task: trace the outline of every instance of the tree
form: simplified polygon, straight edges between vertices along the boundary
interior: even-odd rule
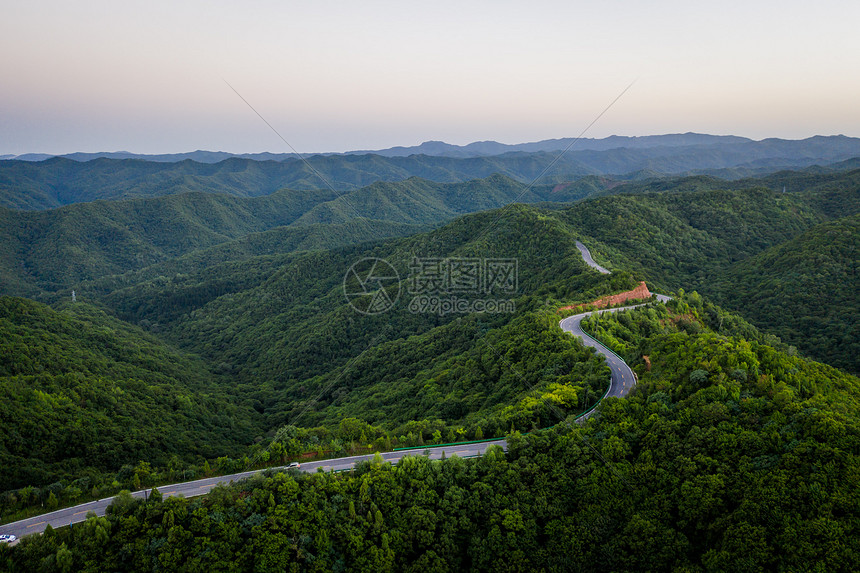
[[[81,495],[83,493],[81,489],[73,485],[69,485],[65,490],[63,496],[71,502],[75,502]]]
[[[47,508],[51,511],[55,510],[58,505],[58,501],[53,491],[51,491],[47,499],[46,504]]]
[[[56,553],[55,562],[59,571],[63,572],[67,572],[72,570],[74,563],[74,555],[68,548],[65,542],[61,544]]]
[[[114,497],[111,503],[106,510],[107,514],[120,516],[124,515],[136,505],[136,501],[129,490],[123,490]]]
[[[697,386],[701,386],[707,383],[709,374],[707,370],[697,369],[690,373],[689,379],[693,384]]]

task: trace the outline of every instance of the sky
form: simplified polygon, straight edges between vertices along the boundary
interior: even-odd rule
[[[693,132],[796,139],[820,134],[860,136],[860,2],[652,1],[444,1],[217,1],[3,1],[0,38],[0,154],[129,151],[137,153],[174,153],[200,149],[236,152],[290,152],[289,148],[232,89],[230,85],[297,150],[307,152],[376,149],[439,140],[457,144],[486,140],[514,143],[580,135],[609,105],[609,109],[584,133],[588,137]]]

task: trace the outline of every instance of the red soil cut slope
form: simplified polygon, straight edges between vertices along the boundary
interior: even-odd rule
[[[645,282],[641,281],[635,289],[617,294],[602,297],[590,303],[566,306],[558,310],[572,310],[582,308],[588,306],[593,306],[599,308],[603,308],[636,299],[646,299],[652,296]]]

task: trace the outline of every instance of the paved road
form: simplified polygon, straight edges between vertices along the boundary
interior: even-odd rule
[[[87,514],[92,511],[101,516],[105,515],[106,508],[113,500],[109,497],[0,526],[0,534],[13,534],[20,538],[30,534],[43,532],[48,524],[55,528],[85,521]],[[498,445],[506,450],[507,446],[505,438],[481,443],[425,447],[421,448],[391,452],[385,452],[380,454],[387,462],[396,463],[405,456],[412,456],[429,454],[430,459],[440,459],[443,453],[449,457],[455,453],[461,457],[472,457],[482,455],[490,445]],[[220,483],[228,484],[260,473],[261,469],[240,473],[162,486],[157,488],[165,497],[182,495],[187,498],[206,494]],[[301,464],[301,471],[314,472],[321,468],[325,471],[338,471],[352,469],[358,461],[373,459],[373,455],[363,455],[336,459],[316,461]],[[135,498],[143,498],[151,493],[151,488],[131,493]],[[271,468],[276,471],[284,471],[285,467]]]
[[[588,249],[584,244],[579,241],[576,241],[576,246],[581,253],[583,258],[588,265],[593,268],[597,270],[603,274],[611,274],[610,271],[599,265],[594,261]]]
[[[576,314],[561,320],[559,324],[563,330],[581,338],[586,346],[594,348],[596,352],[604,356],[611,371],[611,379],[609,389],[603,397],[623,397],[636,385],[636,379],[634,373],[622,359],[598,341],[587,334],[581,327],[581,323],[584,318],[593,314],[611,313],[635,308],[650,303],[644,303],[635,305]],[[656,295],[659,302],[667,302],[671,298],[664,295]],[[589,418],[596,410],[592,410],[576,420],[580,421]]]
[[[610,386],[604,397],[623,397],[635,386],[636,380],[633,372],[623,360],[602,344],[584,332],[581,327],[581,321],[586,317],[596,312],[598,314],[616,312],[638,307],[648,303],[634,305],[579,314],[568,317],[560,321],[560,325],[563,330],[583,339],[585,345],[593,348],[600,354],[604,356],[611,371],[611,379]],[[594,261],[587,247],[581,241],[576,241],[576,245],[588,265],[604,274],[611,274],[610,271],[599,265]],[[670,297],[663,295],[656,295],[657,301],[664,302],[670,301]],[[576,420],[584,420],[591,416],[595,410],[590,411]]]
[[[611,371],[611,378],[608,390],[603,397],[623,397],[635,386],[636,380],[633,372],[623,360],[598,341],[585,333],[581,326],[582,320],[593,313],[587,312],[568,317],[560,321],[560,326],[563,330],[581,338],[586,346],[594,348],[596,352],[604,356]],[[588,419],[595,411],[594,409],[577,419],[578,421]],[[616,309],[609,309],[596,312],[601,313],[628,309],[633,307],[623,307]]]
[[[49,523],[54,528],[85,521],[88,512],[94,512],[101,517],[113,498],[106,498],[0,526],[0,534],[13,534],[19,537],[43,531]],[[605,356],[611,371],[610,386],[605,396],[624,397],[636,383],[632,370],[617,356],[582,330],[581,321],[592,312],[578,314],[564,319],[559,323],[562,329],[582,338],[585,345],[595,348],[597,352]],[[461,457],[481,456],[490,445],[498,445],[506,449],[506,440],[501,439],[483,443],[429,447],[393,452],[380,453],[384,460],[396,463],[405,456],[429,454],[430,459],[440,459],[443,453],[448,457],[455,453]],[[182,495],[187,498],[206,494],[220,483],[228,484],[258,474],[260,470],[162,486],[157,489],[166,497]],[[357,456],[303,463],[300,470],[307,472],[313,472],[321,468],[325,471],[339,471],[352,469],[358,461],[372,459],[373,455]],[[605,274],[611,273],[594,262],[587,248],[577,240],[576,244],[588,265]],[[625,307],[595,311],[599,313],[620,311],[644,305],[640,304]],[[133,497],[142,498],[148,496],[151,489],[132,492]],[[578,422],[589,418],[595,410],[578,417]],[[656,295],[660,301],[665,302],[670,298],[663,295]],[[271,469],[284,471],[283,467]]]

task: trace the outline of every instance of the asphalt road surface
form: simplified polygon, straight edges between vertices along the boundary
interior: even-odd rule
[[[599,265],[594,261],[588,249],[584,244],[579,241],[576,241],[576,246],[581,253],[583,258],[588,265],[593,268],[597,270],[603,274],[611,274],[610,271]]]
[[[113,500],[109,497],[0,526],[0,534],[13,534],[20,538],[35,533],[42,533],[49,523],[53,528],[65,526],[85,521],[88,513],[93,512],[99,516],[103,516],[107,507]],[[490,445],[499,445],[505,450],[507,446],[505,438],[481,443],[424,447],[406,450],[380,453],[384,460],[394,464],[404,457],[429,454],[429,459],[440,459],[443,454],[448,457],[456,453],[460,457],[473,457],[482,455]],[[163,486],[156,488],[164,497],[177,496],[192,497],[209,493],[216,485],[236,482],[259,473],[264,470],[256,470],[224,476],[215,477]],[[299,471],[316,472],[320,467],[324,471],[339,471],[352,469],[358,461],[373,459],[373,454],[302,463]],[[151,488],[131,493],[133,497],[142,498],[150,494]],[[286,471],[286,467],[270,468],[275,471]]]
[[[623,360],[599,342],[584,332],[581,326],[581,322],[585,317],[590,316],[593,312],[587,312],[568,317],[560,321],[560,326],[563,330],[581,338],[585,345],[595,349],[597,353],[603,355],[611,371],[611,379],[609,388],[604,397],[623,397],[635,386],[636,380],[633,372]],[[612,312],[632,307],[622,307],[617,309],[609,309],[596,312]],[[579,418],[586,419],[595,411],[592,411]]]

